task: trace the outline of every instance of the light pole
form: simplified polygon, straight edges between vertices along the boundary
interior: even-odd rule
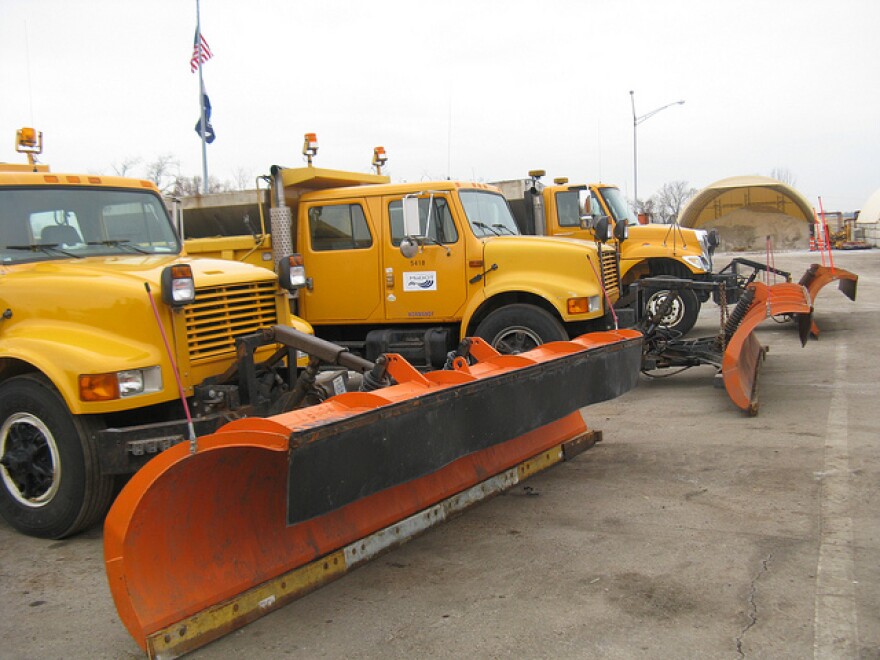
[[[634,184],[634,201],[636,214],[638,217],[638,196],[637,191],[638,187],[637,180],[637,130],[637,126],[661,111],[674,105],[683,105],[685,101],[681,100],[667,104],[643,115],[637,117],[634,101],[634,90],[630,90],[633,120],[633,140]]]

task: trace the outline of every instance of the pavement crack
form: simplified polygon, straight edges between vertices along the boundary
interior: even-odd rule
[[[772,551],[761,563],[761,567],[751,582],[748,598],[747,623],[736,638],[736,650],[739,658],[745,658],[745,654],[743,650],[743,640],[748,631],[758,622],[758,613],[756,601],[756,597],[757,583],[761,576],[768,571],[769,564],[772,557]]]

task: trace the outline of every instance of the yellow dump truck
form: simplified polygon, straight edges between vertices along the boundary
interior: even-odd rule
[[[296,361],[295,354],[276,355],[277,347],[260,343],[258,331],[267,326],[292,324],[308,332],[308,325],[291,317],[287,297],[273,272],[247,264],[187,257],[156,187],[151,182],[118,177],[53,173],[30,157],[30,165],[0,165],[0,514],[10,525],[30,535],[58,538],[75,533],[100,520],[111,503],[116,475],[131,474],[152,456],[195,433],[209,433],[232,417],[269,412],[283,394]],[[34,131],[18,132],[23,151]]]
[[[492,184],[500,189],[509,202],[521,233],[569,237],[596,241],[596,229],[604,220],[618,231],[612,231],[612,241],[619,252],[621,283],[624,290],[642,278],[664,276],[700,281],[708,279],[712,271],[712,256],[717,243],[716,237],[709,232],[672,225],[642,225],[634,223],[626,201],[618,188],[604,183],[570,184],[564,179],[556,179],[553,185],[544,185],[540,180],[545,172],[536,170],[529,173],[529,178],[500,181]],[[701,305],[709,296],[703,291],[682,289],[678,291],[670,308],[663,320],[665,326],[681,334],[687,333],[695,324]],[[648,313],[654,313],[666,296],[667,291],[655,290],[642,302]]]
[[[185,235],[196,237],[186,240],[187,252],[280,266],[281,281],[298,288],[294,310],[313,326],[317,336],[351,348],[371,361],[384,352],[396,352],[420,367],[441,367],[464,336],[479,336],[504,353],[518,353],[550,341],[567,339],[588,331],[609,327],[609,308],[619,296],[619,266],[614,248],[567,238],[522,236],[503,196],[495,187],[465,181],[439,181],[392,184],[385,175],[322,169],[311,164],[296,169],[273,167],[268,179],[271,213],[249,218],[252,235],[240,217],[221,222],[224,208],[202,205],[199,213],[184,214]]]

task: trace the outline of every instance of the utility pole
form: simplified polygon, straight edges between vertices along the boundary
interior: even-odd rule
[[[634,90],[630,91],[632,109],[633,123],[633,158],[634,180],[634,201],[636,214],[638,217],[638,206],[639,202],[638,195],[638,174],[637,151],[637,129],[638,125],[665,109],[674,105],[683,105],[685,101],[681,100],[667,104],[641,116],[637,116],[634,101]]]

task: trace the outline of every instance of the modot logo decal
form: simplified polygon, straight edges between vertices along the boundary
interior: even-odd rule
[[[437,291],[437,280],[435,271],[422,271],[420,272],[405,272],[403,275],[403,291]]]

